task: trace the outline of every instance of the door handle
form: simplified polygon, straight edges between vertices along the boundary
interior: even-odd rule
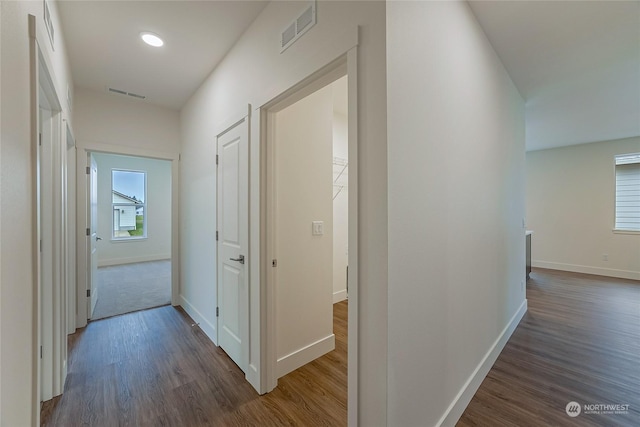
[[[245,259],[244,255],[239,255],[239,258],[230,258],[230,260],[239,262],[241,264],[245,264]]]
[[[104,240],[102,238],[96,236],[96,241]]]

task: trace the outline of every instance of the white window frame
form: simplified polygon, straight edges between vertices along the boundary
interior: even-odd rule
[[[119,168],[112,168],[111,171],[111,241],[116,242],[127,242],[147,239],[148,237],[147,216],[148,218],[147,205],[147,172],[140,170],[134,170]],[[113,203],[113,193],[114,189],[113,176],[113,172],[125,172],[142,173],[144,176],[144,201],[138,204],[132,203]],[[113,212],[114,208],[121,206],[135,206],[136,208],[143,207],[143,236],[136,236],[116,237],[114,234],[115,230],[114,217]]]
[[[622,168],[627,168],[627,165],[634,165],[638,169],[633,171],[633,178],[640,188],[640,153],[629,153],[631,154],[616,155],[614,159],[614,168],[615,172],[614,181],[614,223],[613,232],[623,234],[640,234],[640,222],[637,227],[630,227],[621,225],[619,208],[623,208],[619,204],[624,202],[617,200],[622,190],[618,189],[621,176],[620,175]],[[640,206],[638,206],[639,213],[633,213],[633,217],[640,219]]]

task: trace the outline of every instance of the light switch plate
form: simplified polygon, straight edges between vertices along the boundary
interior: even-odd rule
[[[312,235],[316,236],[320,236],[324,234],[324,225],[323,221],[312,221]]]

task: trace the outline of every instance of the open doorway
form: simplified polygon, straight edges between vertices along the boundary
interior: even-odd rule
[[[268,187],[267,244],[273,259],[273,266],[270,289],[273,289],[273,329],[272,387],[281,378],[303,366],[324,356],[330,358],[337,383],[347,382],[347,303],[349,223],[349,188],[348,79],[344,71],[337,70],[324,77],[268,109],[269,144],[267,149]]]
[[[91,219],[91,252],[89,259],[91,288],[89,310],[89,319],[95,320],[149,308],[171,304],[171,161],[103,153],[89,153],[89,212]]]

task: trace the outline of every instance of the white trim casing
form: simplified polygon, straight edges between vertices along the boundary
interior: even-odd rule
[[[333,302],[334,304],[345,300],[347,299],[347,293],[346,288],[345,290],[337,291],[333,293]]]
[[[348,202],[348,245],[349,249],[348,258],[348,277],[347,282],[349,286],[348,337],[348,426],[358,426],[358,411],[359,369],[358,365],[359,351],[358,341],[359,333],[359,233],[359,208],[358,191],[360,187],[359,180],[359,137],[358,128],[359,124],[358,81],[358,48],[357,44],[347,52],[348,100],[348,155],[349,161]]]
[[[588,266],[554,262],[537,260],[532,260],[532,267],[544,268],[546,269],[566,271],[580,273],[625,279],[640,280],[640,272],[636,271],[623,270]]]
[[[180,295],[180,304],[179,304],[211,340],[216,346],[218,345],[217,338],[217,332],[216,325],[210,322],[182,295]]]
[[[98,262],[98,267],[103,267],[136,263],[158,261],[171,260],[171,254],[169,253],[165,254],[146,256],[142,256],[123,258],[105,260]],[[130,242],[132,240],[127,240]]]
[[[276,371],[278,379],[279,378],[291,372],[308,363],[309,360],[313,360],[335,349],[335,334],[330,335],[278,359]]]
[[[33,280],[32,285],[32,307],[33,311],[31,368],[33,420],[36,425],[40,423],[40,402],[61,394],[64,388],[66,376],[67,346],[67,296],[66,279],[67,269],[66,213],[65,209],[66,199],[65,185],[66,169],[66,128],[63,124],[63,113],[52,62],[47,49],[42,47],[46,36],[34,15],[28,15],[29,69],[30,80],[31,178],[33,218],[32,249]],[[43,143],[40,147],[41,106],[43,111],[48,111],[46,126],[42,128]],[[42,286],[43,267],[45,263],[50,274],[48,286]],[[40,184],[47,181],[47,192]]]
[[[485,355],[474,371],[467,380],[445,413],[435,426],[451,426],[455,425],[464,412],[466,408],[480,386],[482,382],[491,369],[512,334],[527,311],[527,300],[525,299],[519,308],[514,314],[501,333]]]

